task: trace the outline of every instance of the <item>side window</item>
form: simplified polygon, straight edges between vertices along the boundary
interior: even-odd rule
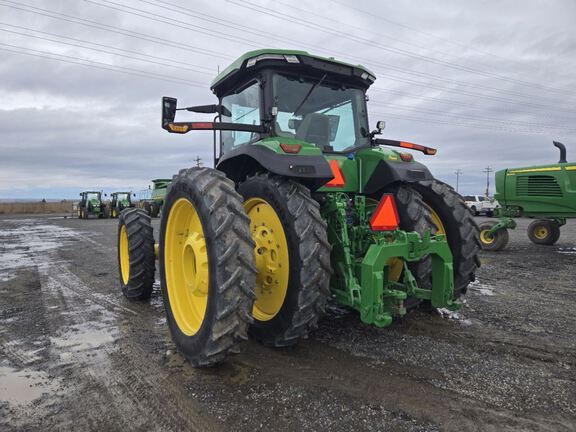
[[[230,116],[222,116],[222,121],[234,123],[256,125],[260,125],[260,84],[256,82],[237,93],[226,96],[222,98],[222,105],[229,110]],[[224,149],[229,150],[239,145],[245,144],[255,139],[259,136],[253,132],[230,131],[223,131],[221,136]]]

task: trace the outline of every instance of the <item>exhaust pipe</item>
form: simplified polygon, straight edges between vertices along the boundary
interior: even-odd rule
[[[553,141],[553,145],[559,149],[560,151],[560,159],[558,163],[567,163],[566,154],[566,149],[565,145],[559,142],[555,141]]]

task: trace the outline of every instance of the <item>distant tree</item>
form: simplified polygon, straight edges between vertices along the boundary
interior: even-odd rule
[[[46,203],[46,199],[44,197],[41,202],[44,203]]]

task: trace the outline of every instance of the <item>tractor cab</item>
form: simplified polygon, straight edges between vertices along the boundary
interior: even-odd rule
[[[77,214],[79,218],[86,219],[91,215],[97,216],[98,218],[102,218],[106,216],[105,211],[105,205],[102,200],[102,191],[85,191],[78,194],[81,198],[77,205]]]
[[[383,158],[397,165],[412,163],[413,177],[423,180],[432,177],[424,166],[413,161],[410,154],[379,148],[383,145],[407,148],[431,155],[436,153],[434,149],[406,142],[375,138],[384,127],[384,121],[378,122],[375,130],[370,131],[366,101],[366,92],[376,78],[372,72],[363,66],[350,64],[310,54],[304,51],[278,50],[260,50],[245,53],[214,79],[211,89],[218,98],[218,104],[177,108],[177,99],[164,97],[162,127],[172,133],[186,133],[192,130],[214,130],[214,165],[238,183],[251,173],[264,169],[280,175],[298,178],[300,182],[315,190],[339,175],[330,164],[335,159],[342,170],[349,171],[348,167],[344,167],[345,159],[356,156],[368,158],[365,172],[347,172],[351,185],[357,184],[364,177],[371,175],[375,167],[374,160]],[[216,113],[215,122],[173,122],[178,110],[202,113]],[[395,166],[379,176],[399,178],[398,169],[404,171],[409,168]],[[358,153],[369,149],[377,149],[377,154]]]
[[[213,82],[212,89],[217,96],[223,109],[221,118],[223,122],[263,125],[267,127],[266,136],[286,138],[315,146],[324,152],[341,152],[368,145],[370,141],[365,92],[375,79],[374,74],[362,66],[354,66],[315,56],[299,51],[289,51],[282,54],[272,54],[265,52],[248,53],[221,73]],[[221,148],[224,153],[238,146],[261,139],[264,135],[250,132],[224,131],[221,138]]]
[[[81,198],[81,202],[85,205],[89,207],[99,207],[102,201],[101,196],[102,198],[102,193],[99,191],[87,191],[80,193]]]
[[[113,207],[117,207],[121,210],[125,208],[128,208],[132,206],[131,197],[132,196],[131,192],[113,192],[111,195],[111,203]]]

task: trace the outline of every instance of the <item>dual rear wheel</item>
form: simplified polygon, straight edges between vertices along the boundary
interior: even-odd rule
[[[322,315],[329,295],[330,265],[330,245],[327,238],[327,225],[321,216],[318,202],[312,198],[307,188],[291,180],[268,174],[259,174],[249,177],[236,188],[234,183],[219,171],[207,168],[184,169],[174,177],[166,195],[160,229],[158,252],[160,279],[167,320],[172,336],[179,350],[196,366],[209,366],[221,362],[228,354],[238,352],[240,343],[250,335],[265,345],[277,347],[289,346],[306,337]],[[435,225],[436,232],[442,230],[458,247],[452,252],[455,258],[456,294],[460,294],[471,280],[476,266],[477,245],[461,246],[457,242],[475,237],[464,227],[468,222],[469,212],[462,213],[465,206],[447,186],[435,183],[431,185],[421,184],[419,188],[400,186],[395,192],[405,229],[422,231]],[[155,249],[150,218],[143,209],[127,209],[119,217],[119,254],[120,280],[125,296],[135,299],[150,298],[154,277],[154,259]],[[430,262],[417,264],[413,270],[424,283],[430,272]],[[455,229],[450,226],[453,221],[442,217],[455,212],[455,217],[462,217]]]
[[[250,334],[267,346],[288,346],[307,336],[322,314],[329,291],[330,249],[326,236],[326,226],[320,215],[318,203],[311,198],[308,189],[292,181],[264,174],[248,178],[236,191],[234,183],[217,170],[205,168],[192,168],[180,172],[173,180],[166,197],[160,231],[158,254],[161,284],[168,325],[178,348],[194,366],[209,366],[221,362],[228,354],[237,352],[240,343]],[[153,278],[145,281],[146,288],[132,282],[140,268],[133,261],[138,259],[136,250],[146,249],[146,257],[153,256],[154,246],[149,215],[144,210],[132,209],[122,213],[119,220],[119,256],[120,280],[124,293],[137,300],[150,297]],[[147,226],[146,235],[136,236],[133,219]]]

